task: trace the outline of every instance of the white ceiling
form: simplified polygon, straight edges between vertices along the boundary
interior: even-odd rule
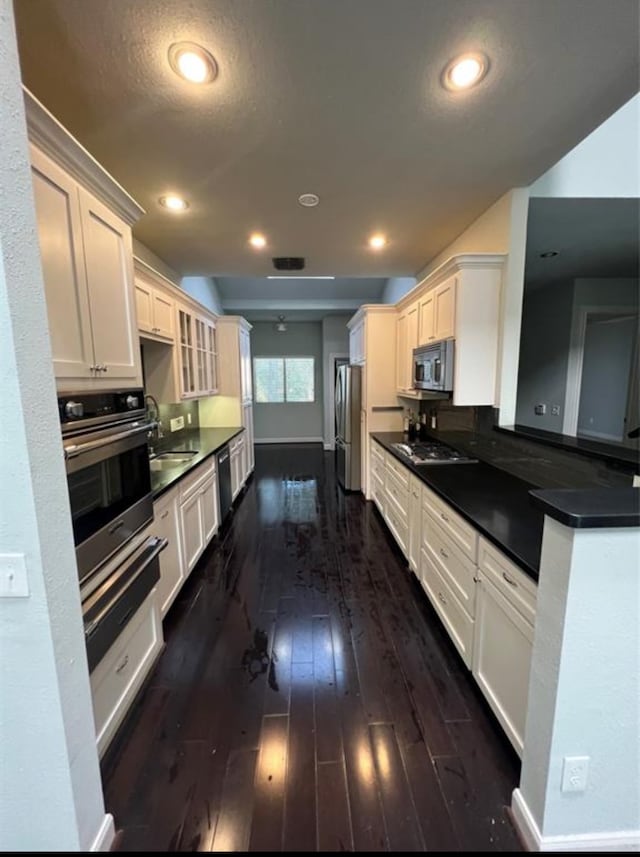
[[[547,284],[583,277],[639,277],[640,211],[640,200],[632,198],[560,199],[537,198],[530,200],[529,206],[525,271],[525,288],[536,288]],[[558,256],[541,259],[540,253],[557,250]]]
[[[271,271],[270,255],[304,255],[308,273],[381,277],[416,273],[509,187],[529,184],[634,94],[638,87],[638,0],[631,0],[321,0],[20,0],[15,7],[24,82],[147,210],[134,234],[182,274],[263,276]],[[212,85],[198,88],[177,78],[167,64],[167,48],[176,40],[193,40],[210,49],[219,62],[220,75]],[[485,50],[492,69],[480,87],[468,93],[448,94],[438,80],[449,59],[467,50]],[[169,189],[184,194],[192,204],[187,213],[175,217],[158,207],[157,198]],[[245,243],[252,230],[264,230],[270,241],[269,252],[255,253]],[[383,230],[390,238],[388,249],[375,255],[365,243],[374,230]],[[306,210],[296,204],[298,194],[310,191],[321,195],[320,207]]]

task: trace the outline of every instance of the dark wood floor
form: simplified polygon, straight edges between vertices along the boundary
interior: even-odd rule
[[[519,763],[374,508],[358,495],[345,496],[336,486],[331,455],[312,445],[257,447],[256,473],[225,532],[214,541],[184,587],[165,622],[166,647],[153,676],[103,764],[106,803],[123,832],[122,850],[521,850],[505,810],[518,779]]]

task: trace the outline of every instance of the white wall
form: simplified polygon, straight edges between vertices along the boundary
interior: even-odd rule
[[[349,332],[346,326],[351,316],[345,315],[343,316],[326,316],[322,322],[323,366],[323,373],[324,427],[323,432],[325,448],[333,449],[335,438],[333,394],[334,396],[333,375],[333,360],[330,356],[331,354],[349,356]]]
[[[637,851],[640,845],[640,744],[637,737],[640,720],[640,579],[637,572],[640,559],[640,529],[571,529],[545,517],[526,728],[520,787],[514,794],[513,806],[518,825],[541,850],[621,850],[624,844]],[[561,785],[564,756],[590,756],[587,787],[584,792],[562,792]],[[554,837],[573,837],[567,842]]]
[[[251,344],[252,358],[268,356],[305,356],[315,358],[315,401],[311,403],[288,403],[270,404],[254,402],[254,430],[256,442],[293,439],[293,440],[323,441],[323,347],[321,322],[287,323],[287,332],[276,332],[274,322],[255,322],[251,334]]]
[[[629,101],[530,186],[530,196],[537,197],[640,197],[640,93]]]
[[[580,394],[577,435],[589,436],[605,440],[622,441],[625,436],[624,418],[626,414],[629,380],[638,325],[638,315],[619,319],[598,320],[597,316],[587,323],[585,335],[582,380]]]
[[[569,281],[526,291],[524,296],[518,381],[516,423],[556,433],[562,433],[573,307],[574,283]],[[535,415],[534,408],[537,403],[547,404],[546,415]],[[551,409],[555,405],[560,406],[560,413],[554,416]]]
[[[101,829],[113,833],[112,821],[105,815],[97,753],[69,505],[52,364],[29,164],[23,104],[11,1],[0,0],[0,121],[3,155],[0,159],[0,341],[0,383],[3,405],[3,421],[0,436],[0,552],[25,555],[30,597],[0,599],[0,850],[89,850]]]
[[[381,302],[385,304],[395,304],[408,292],[415,286],[417,281],[415,277],[394,277],[387,280],[381,296]]]
[[[180,279],[180,286],[185,291],[193,298],[198,301],[214,313],[218,315],[225,314],[215,279],[211,277],[197,276],[187,276]]]
[[[164,276],[176,285],[180,284],[180,274],[149,248],[144,244],[134,237],[133,240],[133,252],[135,256],[139,258]]]

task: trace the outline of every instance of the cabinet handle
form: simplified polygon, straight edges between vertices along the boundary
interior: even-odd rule
[[[419,495],[415,492],[413,492],[413,497],[417,499],[419,499]]]
[[[442,604],[446,605],[447,603],[446,599],[445,598],[440,591],[439,593],[438,591],[438,598],[441,602]]]
[[[449,522],[449,520],[448,516],[444,513],[440,513],[441,518],[446,522]]]
[[[129,659],[129,655],[127,654],[124,658],[120,665],[117,667],[116,672],[118,674],[122,672],[126,667],[128,665]]]
[[[446,551],[442,548],[440,548],[440,554],[446,559],[448,559],[448,555]]]
[[[473,577],[473,581],[476,583],[478,583],[480,582],[480,578],[474,575]]]
[[[503,572],[502,576],[507,583],[513,587],[517,588],[518,585],[516,581],[511,578],[506,572]]]
[[[166,510],[160,517],[161,521],[162,520],[166,519],[169,513],[169,510]]]

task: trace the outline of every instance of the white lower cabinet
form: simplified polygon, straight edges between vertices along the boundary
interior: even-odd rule
[[[175,488],[160,497],[154,504],[154,534],[168,541],[168,545],[159,557],[160,569],[160,579],[157,585],[160,603],[161,614],[163,618],[166,614],[182,585],[186,576],[182,556],[182,547],[180,535],[180,514],[179,489]]]
[[[419,576],[420,560],[422,520],[422,483],[416,476],[412,475],[409,481],[409,549],[408,560],[410,568]]]
[[[471,669],[474,636],[473,619],[469,616],[461,605],[430,555],[427,551],[423,549],[421,558],[422,568],[422,583],[436,611],[440,617],[452,640],[467,667]]]
[[[202,502],[199,494],[195,494],[181,503],[180,510],[181,527],[184,552],[185,572],[187,576],[195,565],[204,549],[204,524],[202,512]]]
[[[180,482],[180,512],[183,558],[186,576],[190,573],[212,537],[217,531],[219,522],[217,478],[215,468],[215,457],[212,457],[198,467]]]
[[[122,633],[95,668],[90,676],[97,744],[99,755],[103,755],[163,646],[163,640],[159,600],[155,588],[130,619]]]
[[[473,660],[473,674],[488,702],[517,752],[522,755],[527,709],[529,677],[534,633],[536,586],[528,577],[493,546],[481,538],[479,551],[480,563],[476,602],[476,619]]]
[[[469,668],[516,751],[522,755],[535,618],[537,587],[535,582],[393,456],[372,440],[369,455],[372,498],[424,589],[465,664]]]

